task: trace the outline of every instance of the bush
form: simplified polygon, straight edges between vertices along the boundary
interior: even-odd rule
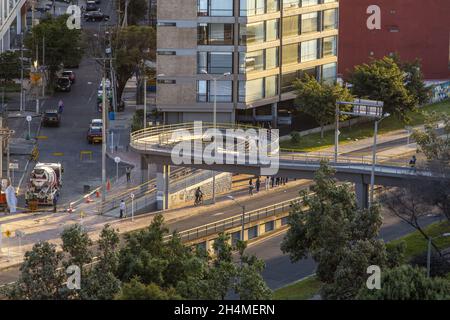
[[[132,120],[131,129],[132,132],[137,131],[143,129],[143,123],[144,111],[142,110],[136,110]]]
[[[450,271],[450,262],[441,257],[436,253],[432,253],[430,261],[430,277],[445,277]],[[412,266],[416,267],[416,266],[420,267],[427,268],[427,253],[426,251],[422,253],[413,257],[410,262]]]
[[[300,142],[301,137],[299,132],[295,131],[294,131],[290,134],[291,138],[291,142],[294,144],[296,144]]]

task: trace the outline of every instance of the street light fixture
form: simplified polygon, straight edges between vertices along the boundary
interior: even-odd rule
[[[217,106],[217,80],[228,76],[232,74],[230,72],[226,72],[221,75],[222,76],[216,77],[210,77],[213,81],[214,85],[214,93],[213,114],[213,119],[214,141],[214,155],[216,155],[217,149],[216,140],[217,120],[216,122]],[[216,174],[214,170],[212,173],[213,177],[213,186],[212,203],[214,204],[216,201],[216,187],[215,178]],[[203,69],[200,72],[203,74],[209,75],[207,71]]]
[[[428,240],[428,244],[427,261],[427,275],[428,279],[430,277],[431,263],[431,252],[432,240],[441,237],[450,237],[450,233],[446,233],[433,237],[429,237]]]
[[[242,211],[241,228],[241,235],[240,240],[243,241],[244,241],[244,235],[245,227],[244,229],[245,223],[244,224],[245,218],[245,205],[243,205],[232,196],[230,196],[230,195],[226,197],[232,200],[240,207],[241,207]]]

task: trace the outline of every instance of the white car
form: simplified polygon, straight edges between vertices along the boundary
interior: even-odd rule
[[[109,95],[111,91],[111,83],[109,79],[106,79],[105,82],[105,90],[107,95]],[[101,82],[98,88],[98,96],[102,96],[103,94],[103,82]]]
[[[102,119],[92,119],[90,125],[90,127],[103,127],[103,124]]]

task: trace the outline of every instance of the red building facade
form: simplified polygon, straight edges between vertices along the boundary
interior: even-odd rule
[[[441,80],[450,78],[450,0],[340,0],[339,58],[339,73],[344,76],[358,64],[369,62],[371,58],[379,58],[394,53],[398,53],[402,60],[412,61],[417,58],[421,60],[423,72],[426,80]]]

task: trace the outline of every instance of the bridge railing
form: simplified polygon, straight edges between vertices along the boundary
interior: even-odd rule
[[[287,211],[292,207],[292,203],[301,203],[301,196],[296,198],[285,201],[272,205],[247,212],[244,215],[240,214],[224,219],[183,231],[177,233],[183,242],[194,240],[211,235],[226,231],[235,227],[242,226],[242,220],[246,224]],[[168,241],[173,235],[168,235],[163,238]]]

